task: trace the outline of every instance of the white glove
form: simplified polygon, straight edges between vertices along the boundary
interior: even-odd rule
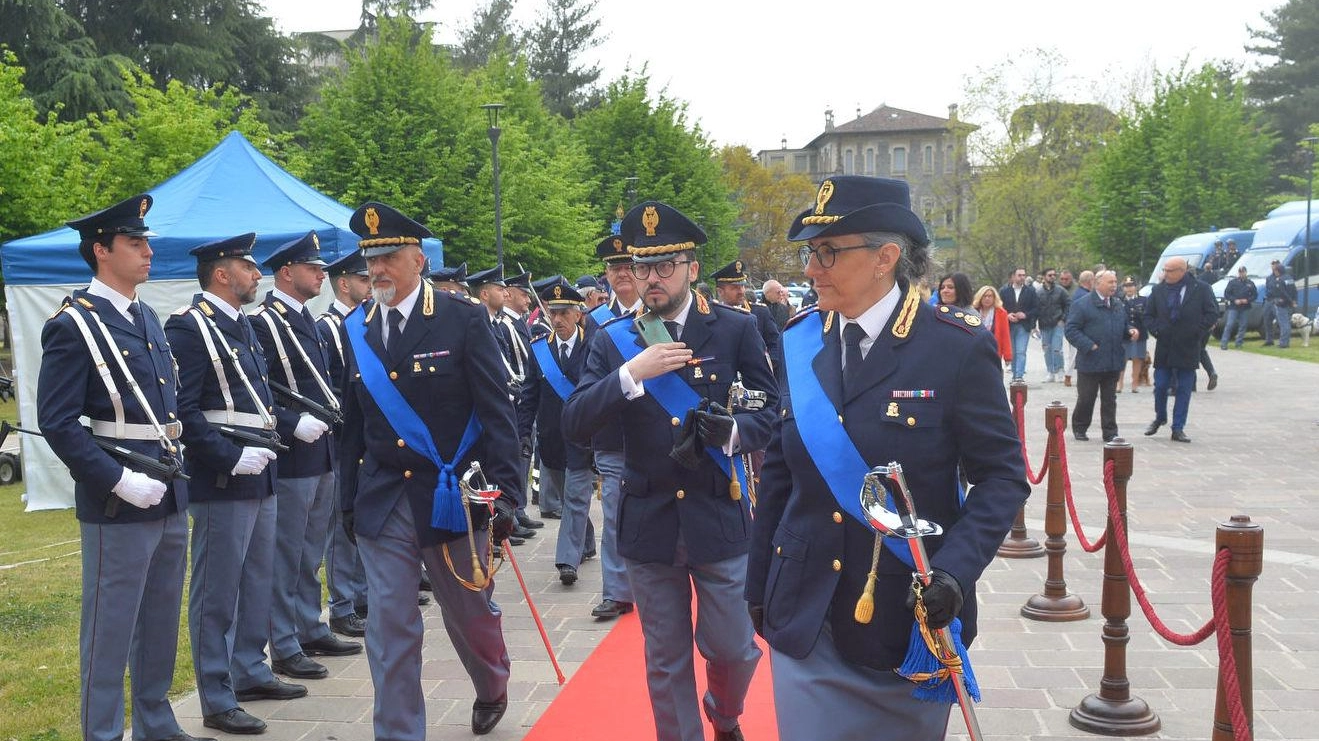
[[[231,471],[231,475],[256,475],[263,472],[271,461],[276,460],[276,452],[263,447],[252,447],[244,446],[242,450],[240,459]]]
[[[325,432],[329,430],[329,425],[308,413],[303,412],[301,415],[294,432],[294,436],[298,439],[306,443],[313,443],[319,439]]]
[[[113,487],[112,491],[125,501],[139,508],[146,509],[159,503],[162,499],[167,490],[166,484],[150,477],[145,474],[125,468],[118,483]]]

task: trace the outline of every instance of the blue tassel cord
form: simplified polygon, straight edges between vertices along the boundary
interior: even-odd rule
[[[976,702],[980,701],[981,695],[961,637],[962,625],[960,619],[954,619],[949,627],[956,656],[943,652],[935,633],[927,628],[924,604],[918,599],[915,611],[917,619],[913,623],[908,652],[897,672],[917,685],[912,694],[918,700],[955,704],[957,700],[954,676],[959,673],[969,696]]]

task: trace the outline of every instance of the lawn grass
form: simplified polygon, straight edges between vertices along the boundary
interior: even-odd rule
[[[1248,336],[1242,349],[1252,353],[1313,363],[1319,363],[1319,337],[1311,337],[1311,347],[1303,347],[1299,338],[1294,332],[1289,347],[1284,349],[1279,348],[1275,345],[1267,347],[1263,346],[1263,340],[1258,335]],[[1211,345],[1218,341],[1211,339]]]
[[[81,575],[79,526],[72,509],[26,513],[21,499],[24,483],[0,487],[0,741],[54,741],[79,739],[79,638]],[[185,615],[182,615],[172,697],[192,691],[194,683]],[[11,401],[0,405],[0,419],[16,419],[15,403]]]

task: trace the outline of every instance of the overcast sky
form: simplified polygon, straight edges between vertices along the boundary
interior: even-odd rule
[[[1269,28],[1261,16],[1281,6],[1284,0],[1109,0],[1091,5],[1050,0],[1010,0],[1000,3],[966,0],[932,0],[910,3],[874,0],[795,1],[677,0],[649,3],[632,0],[599,0],[597,12],[606,41],[593,52],[603,71],[602,82],[647,63],[653,87],[689,104],[690,114],[717,144],[745,144],[752,150],[803,146],[823,130],[824,110],[832,108],[840,125],[883,104],[946,118],[949,104],[966,102],[967,80],[1009,60],[1029,70],[1041,49],[1051,50],[1067,62],[1057,89],[1072,91],[1071,100],[1113,104],[1144,69],[1173,70],[1184,58],[1194,65],[1213,60],[1235,60],[1246,69],[1257,68],[1262,61],[1245,53],[1250,29]],[[361,0],[263,0],[282,32],[356,28]],[[436,8],[421,17],[439,23],[438,38],[445,43],[456,40],[455,28],[468,26],[479,0],[435,0]],[[519,0],[513,18],[528,25],[543,8],[542,0]]]

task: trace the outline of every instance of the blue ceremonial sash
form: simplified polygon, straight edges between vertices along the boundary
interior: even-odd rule
[[[566,401],[576,386],[566,376],[558,365],[549,349],[549,339],[534,341],[531,345],[532,349],[541,368],[542,373],[561,400]]]
[[[680,420],[684,418],[688,410],[695,408],[701,400],[694,390],[672,371],[644,381],[646,392],[655,398],[670,416]],[[604,328],[623,357],[625,363],[639,354],[640,350],[634,340],[636,336],[628,331],[629,321],[616,321]],[[731,478],[735,475],[739,485],[743,491],[748,491],[743,467],[740,462],[725,455],[721,449],[705,445],[705,450],[720,470]]]
[[[364,385],[397,435],[408,447],[425,455],[437,468],[439,474],[433,500],[431,523],[432,527],[453,532],[467,532],[466,506],[452,464],[443,460],[425,423],[407,401],[389,378],[384,365],[366,341],[365,310],[359,308],[344,319],[345,330],[356,357],[358,368]],[[474,408],[453,458],[455,462],[463,458],[483,430]]]
[[[824,348],[821,316],[817,311],[799,320],[783,334],[783,346],[790,400],[799,435],[807,452],[839,506],[848,514],[866,527],[870,527],[860,504],[860,488],[871,467],[867,465],[836,415],[821,414],[820,410],[834,407],[812,369],[813,358]],[[896,546],[891,538],[884,538],[884,546],[908,566],[914,568],[914,561],[908,549]],[[885,506],[891,510],[896,507],[891,494],[886,494]]]
[[[596,322],[598,326],[616,317],[609,308],[607,302],[601,304],[590,312],[590,315]]]

